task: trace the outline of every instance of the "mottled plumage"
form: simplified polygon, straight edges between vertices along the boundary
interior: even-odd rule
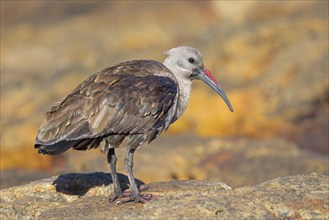
[[[84,150],[97,147],[105,136],[110,144],[112,139],[117,140],[119,135],[123,137],[136,134],[142,135],[143,142],[150,142],[160,134],[163,130],[167,129],[171,121],[173,114],[168,114],[169,110],[175,103],[175,99],[178,89],[176,79],[169,70],[162,64],[156,61],[144,60],[138,60],[124,62],[102,70],[90,77],[82,83],[70,94],[60,102],[55,104],[45,115],[44,123],[41,126],[36,141],[36,147],[40,149],[40,152],[48,154],[57,154],[57,148],[67,148],[72,147],[78,150]]]
[[[150,199],[150,197],[141,196],[137,187],[133,174],[133,155],[136,149],[143,143],[148,143],[155,139],[161,132],[165,130],[184,113],[188,103],[193,79],[201,79],[212,88],[224,99],[231,111],[233,111],[232,107],[224,92],[210,73],[203,65],[202,55],[199,50],[189,47],[181,46],[164,52],[168,56],[163,63],[151,60],[136,60],[124,62],[106,68],[92,75],[82,83],[60,102],[56,103],[45,115],[45,119],[39,130],[35,143],[39,153],[54,155],[62,153],[71,148],[78,150],[83,150],[100,147],[103,152],[107,152],[107,159],[111,169],[111,174],[114,187],[114,192],[110,200],[113,201],[120,198],[119,203],[129,202],[127,201],[143,202]],[[128,138],[127,145],[127,154],[125,158],[125,164],[130,184],[130,193],[122,192],[116,170],[115,148],[119,147],[125,138]]]

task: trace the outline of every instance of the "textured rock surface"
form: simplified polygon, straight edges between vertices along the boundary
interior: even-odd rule
[[[108,196],[112,188],[111,180],[109,174],[101,173],[91,174],[68,174],[38,181],[22,186],[5,189],[0,191],[0,219],[7,219],[105,219],[200,219],[208,218],[229,219],[258,219],[281,218],[323,219],[328,218],[329,194],[329,179],[327,175],[312,173],[314,174],[283,177],[271,180],[255,186],[232,189],[224,183],[192,180],[165,182],[150,184],[150,188],[147,193],[151,193],[155,199],[144,204],[131,203],[118,206],[108,203]],[[127,178],[121,174],[120,179],[122,184],[126,186]]]

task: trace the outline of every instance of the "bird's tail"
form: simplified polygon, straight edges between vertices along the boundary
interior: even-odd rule
[[[60,142],[53,144],[49,145],[45,144],[35,144],[35,146],[33,147],[38,149],[38,153],[41,154],[52,155],[56,155],[62,153],[66,151],[75,145],[76,144],[75,142],[77,141],[60,141]]]
[[[87,139],[73,140],[69,141],[63,140],[53,144],[36,143],[34,147],[38,149],[38,153],[42,154],[53,155],[61,154],[71,148],[75,149],[76,150],[85,150],[89,149],[96,148],[98,147],[103,138],[99,137],[100,138]]]

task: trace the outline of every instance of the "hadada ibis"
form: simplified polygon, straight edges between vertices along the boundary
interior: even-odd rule
[[[232,106],[224,91],[203,63],[203,56],[199,50],[185,46],[180,46],[164,52],[167,56],[163,63],[152,60],[135,60],[122,62],[106,68],[92,75],[75,88],[69,95],[55,105],[45,114],[43,123],[40,127],[35,142],[35,146],[41,154],[56,155],[64,152],[71,148],[78,150],[85,150],[99,147],[101,151],[107,153],[107,160],[111,169],[111,175],[114,187],[114,192],[110,197],[110,201],[115,201],[119,204],[131,201],[138,202],[145,202],[153,197],[140,194],[141,188],[137,187],[133,173],[133,157],[135,150],[145,143],[149,143],[155,139],[183,114],[187,106],[191,90],[192,80],[199,79],[203,81],[222,97],[229,109],[233,111]],[[125,138],[127,138],[127,153],[124,161],[130,184],[130,190],[125,191],[121,189],[116,170],[116,162],[115,149],[119,147]]]

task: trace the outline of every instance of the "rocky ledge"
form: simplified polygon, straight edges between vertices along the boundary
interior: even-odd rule
[[[38,181],[25,185],[0,190],[0,219],[7,219],[184,219],[211,219],[215,218],[226,219],[270,219],[277,218],[328,219],[329,213],[328,209],[329,205],[329,175],[314,173],[307,175],[300,175],[276,178],[254,186],[242,187],[234,189],[224,183],[192,180],[152,183],[147,193],[153,194],[154,199],[144,204],[129,203],[122,205],[117,205],[108,202],[108,196],[112,189],[110,174],[100,173],[83,174],[71,173]],[[127,187],[127,177],[120,174],[120,181],[124,187]]]

